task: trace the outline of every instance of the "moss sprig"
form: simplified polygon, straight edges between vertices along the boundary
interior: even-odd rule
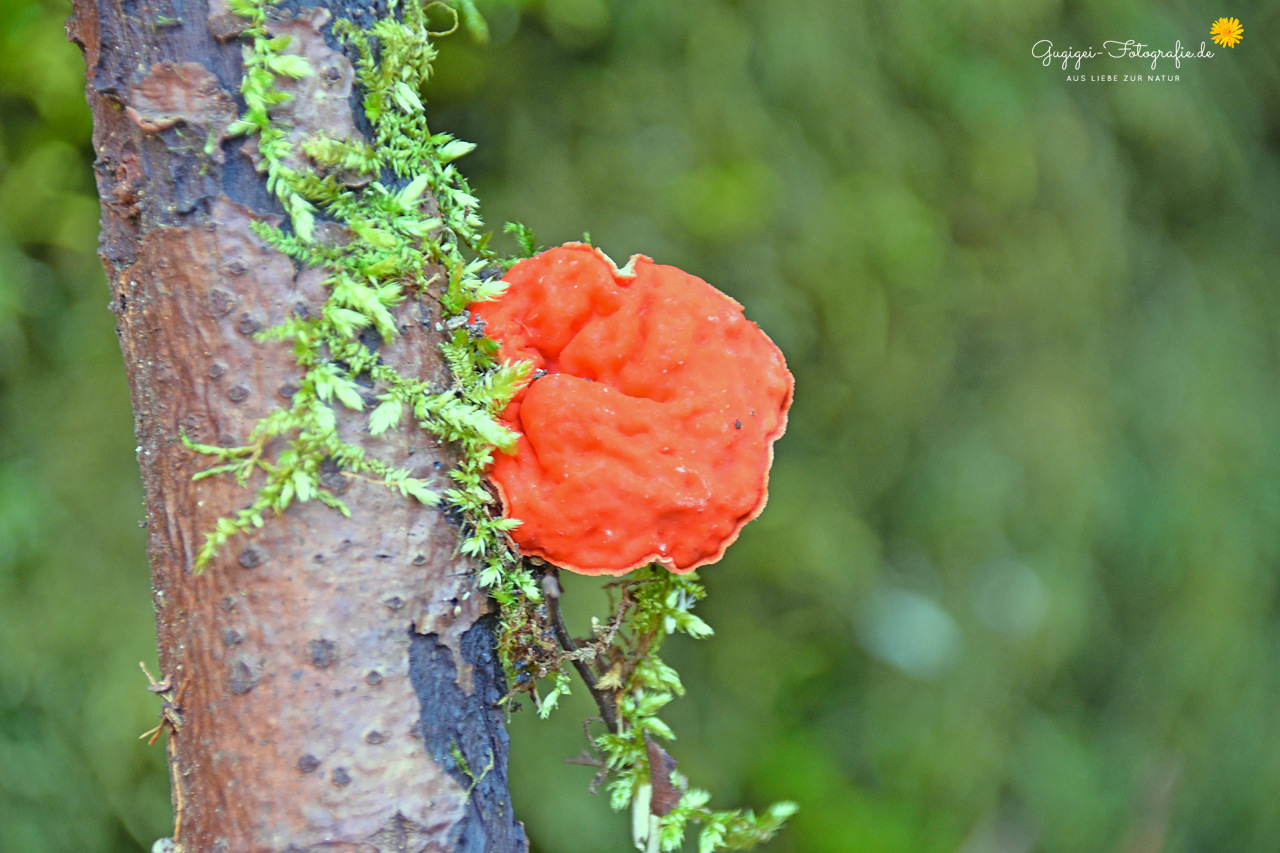
[[[554,574],[544,577],[551,622],[568,659],[579,670],[601,712],[607,731],[591,739],[594,754],[577,760],[599,768],[591,787],[605,786],[613,810],[632,809],[633,838],[638,849],[653,853],[679,850],[691,823],[701,825],[697,849],[702,853],[725,849],[747,849],[770,839],[797,809],[795,803],[778,802],[759,815],[749,810],[716,811],[708,808],[710,793],[691,786],[659,741],[675,741],[675,733],[658,715],[673,699],[686,693],[678,673],[658,656],[665,637],[678,632],[695,639],[707,639],[715,633],[692,609],[707,594],[695,572],[677,576],[655,563],[606,586],[616,597],[610,620],[604,624],[593,618],[591,637],[578,641],[568,637],[557,603],[559,586]]]

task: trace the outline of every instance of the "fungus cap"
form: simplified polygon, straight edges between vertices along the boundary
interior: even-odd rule
[[[523,522],[511,534],[521,552],[578,573],[620,575],[655,561],[680,574],[719,560],[741,529],[765,507],[773,443],[783,432],[795,384],[778,347],[742,313],[742,305],[697,277],[637,254],[621,271],[596,248],[571,243],[517,263],[505,276],[509,288],[499,299],[471,306],[499,346],[502,360],[531,362],[536,378],[518,393],[500,417],[519,437],[514,455],[497,453],[491,473],[507,515]]]

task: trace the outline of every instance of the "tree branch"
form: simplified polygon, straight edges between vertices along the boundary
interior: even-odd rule
[[[559,581],[559,569],[552,567],[543,574],[542,584],[547,604],[549,617],[558,642],[582,678],[598,708],[605,723],[611,732],[619,732],[616,703],[611,695],[598,687],[598,679],[567,630],[560,604],[563,589]]]

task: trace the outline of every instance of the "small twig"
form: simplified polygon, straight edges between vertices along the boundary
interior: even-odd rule
[[[388,485],[385,479],[377,479],[370,477],[348,470],[344,470],[340,472],[342,476],[359,480],[376,485]]]
[[[633,594],[633,588],[656,582],[656,579],[649,578],[640,580],[625,580],[612,582],[606,585],[613,613],[608,624],[600,635],[600,641],[606,648],[612,645],[619,636],[628,612],[637,604]],[[628,657],[636,658],[634,641],[623,632],[621,639],[627,649]],[[612,601],[614,588],[619,590],[619,599],[615,606]]]
[[[579,648],[570,635],[564,621],[559,599],[563,591],[558,578],[558,570],[552,568],[543,575],[542,584],[551,623],[558,642],[575,668],[579,673],[597,705],[605,724],[612,733],[618,731],[618,725],[616,705],[612,697],[598,687],[597,677],[583,657]]]
[[[140,667],[149,682],[148,691],[161,697],[163,701],[160,716],[160,723],[154,728],[143,733],[139,739],[148,738],[147,745],[152,745],[167,726],[175,734],[181,730],[182,720],[180,703],[187,684],[185,680],[179,686],[175,695],[171,676],[166,675],[162,680],[158,681],[151,675],[144,663],[140,662]]]
[[[161,697],[163,701],[160,717],[161,721],[156,727],[142,734],[139,739],[148,738],[147,745],[151,746],[165,729],[170,729],[166,744],[166,755],[173,784],[175,817],[173,839],[180,838],[184,807],[183,786],[177,767],[177,749],[176,736],[181,730],[183,721],[180,704],[187,685],[189,681],[184,679],[175,691],[171,674],[158,681],[151,674],[144,663],[140,661],[139,666],[149,682],[148,691]]]
[[[601,721],[601,718],[593,717],[589,717],[583,721],[583,731],[585,739],[591,752],[599,759],[601,758],[599,751],[591,734],[590,727],[593,722]]]
[[[593,767],[598,769],[603,768],[607,768],[607,764],[603,761],[587,752],[584,748],[577,756],[569,758],[563,759],[563,763],[568,764],[587,766]]]
[[[622,626],[627,612],[634,604],[634,600],[630,595],[630,589],[625,589],[622,594],[620,600],[616,606],[606,627],[599,631],[598,638],[602,645],[607,648],[612,645]]]
[[[590,717],[583,721],[583,730],[590,752],[584,748],[577,757],[564,759],[565,764],[574,764],[598,768],[587,788],[592,795],[597,794],[599,786],[605,782],[610,770],[608,763],[600,753],[591,734],[590,727],[592,723],[601,721],[601,717]]]

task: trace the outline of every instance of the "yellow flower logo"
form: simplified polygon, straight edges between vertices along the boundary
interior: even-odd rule
[[[1220,18],[1212,24],[1210,31],[1213,42],[1226,47],[1233,48],[1242,39],[1243,27],[1237,18]]]

